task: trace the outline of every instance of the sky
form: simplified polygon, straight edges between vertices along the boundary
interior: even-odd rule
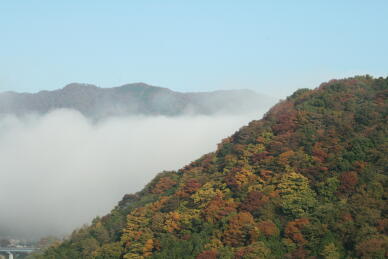
[[[258,92],[278,97],[285,97],[298,88],[315,87],[324,81],[363,74],[388,76],[388,18],[388,1],[331,0],[319,1],[200,1],[139,0],[127,1],[81,1],[69,0],[65,1],[29,0],[19,1],[3,0],[0,4],[0,91],[34,92],[61,88],[72,82],[89,83],[104,87],[112,87],[134,82],[142,82],[179,91],[206,91],[220,89],[234,89],[249,88]]]

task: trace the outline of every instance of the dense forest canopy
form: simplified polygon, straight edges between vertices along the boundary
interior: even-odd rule
[[[35,257],[44,258],[207,258],[388,258],[387,182],[388,162],[388,100],[388,78],[373,78],[369,76],[359,76],[342,80],[333,80],[313,90],[301,89],[276,105],[261,120],[253,121],[219,144],[217,151],[207,154],[178,171],[162,172],[139,193],[126,195],[108,215],[94,220],[90,226],[77,230],[66,240],[51,247]]]

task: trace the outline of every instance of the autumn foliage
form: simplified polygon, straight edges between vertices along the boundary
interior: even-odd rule
[[[127,195],[107,216],[95,219],[91,225],[74,232],[71,237],[55,247],[45,250],[40,258],[151,258],[155,259],[172,258],[214,259],[219,258],[325,258],[388,258],[387,181],[388,147],[387,143],[388,121],[388,78],[373,78],[369,76],[359,76],[353,78],[330,81],[313,90],[301,89],[276,105],[260,120],[253,121],[222,141],[215,152],[204,155],[180,170],[161,173],[141,191],[133,195]]]

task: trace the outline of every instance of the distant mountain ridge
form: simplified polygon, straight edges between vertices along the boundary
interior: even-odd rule
[[[273,101],[250,90],[222,90],[211,92],[194,92],[188,93],[176,92],[166,88],[159,87],[148,85],[144,83],[133,83],[111,88],[101,88],[91,84],[72,83],[61,89],[50,91],[41,91],[37,93],[24,93],[8,92],[0,93],[0,114],[7,114],[24,115],[30,113],[36,113],[41,114],[49,112],[56,109],[73,109],[78,111],[88,117],[97,118],[101,118],[109,116],[132,115],[153,115],[176,116],[188,113],[209,115],[217,113],[238,113],[257,110],[268,107]]]

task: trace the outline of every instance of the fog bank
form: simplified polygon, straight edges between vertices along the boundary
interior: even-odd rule
[[[10,236],[31,239],[53,234],[58,235],[67,234],[96,216],[108,213],[126,193],[132,193],[138,191],[158,173],[163,170],[177,169],[206,153],[214,150],[221,139],[230,135],[251,120],[261,117],[259,113],[241,116],[220,116],[151,117],[136,117],[114,118],[96,123],[90,122],[78,112],[67,110],[58,110],[43,116],[31,116],[23,118],[9,117],[0,118],[0,202],[2,210],[0,214],[0,236]]]

